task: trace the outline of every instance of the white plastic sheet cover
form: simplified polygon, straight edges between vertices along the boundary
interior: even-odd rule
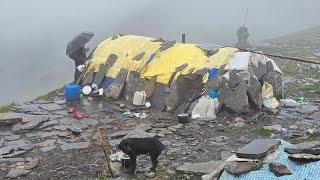
[[[230,62],[226,65],[225,70],[230,70],[228,71],[235,70],[244,70],[244,71],[248,70],[248,67],[250,63],[250,52],[236,52],[230,57],[229,61]]]

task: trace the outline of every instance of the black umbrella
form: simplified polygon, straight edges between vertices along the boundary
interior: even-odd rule
[[[67,55],[71,54],[75,52],[81,48],[84,47],[84,46],[87,42],[91,40],[94,35],[94,33],[92,32],[83,32],[81,33],[76,36],[67,44],[66,55]]]

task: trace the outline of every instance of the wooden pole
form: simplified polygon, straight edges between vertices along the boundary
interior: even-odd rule
[[[112,178],[114,178],[114,176],[110,163],[110,159],[106,144],[106,140],[104,136],[104,133],[102,128],[100,128],[98,129],[99,133],[100,144],[104,152],[104,154],[106,158],[108,170],[110,173]]]
[[[307,59],[295,57],[286,56],[273,54],[262,52],[252,50],[248,49],[237,48],[241,51],[251,52],[254,53],[268,56],[273,57],[285,59],[296,61],[315,64],[320,64],[320,60]]]

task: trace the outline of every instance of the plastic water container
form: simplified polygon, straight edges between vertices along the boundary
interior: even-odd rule
[[[66,85],[64,89],[64,94],[66,101],[67,102],[71,102],[75,101],[80,100],[80,86],[79,86],[75,84],[68,84],[70,85]]]
[[[138,91],[134,93],[133,102],[133,104],[138,106],[145,105],[146,101],[146,95],[145,91]]]

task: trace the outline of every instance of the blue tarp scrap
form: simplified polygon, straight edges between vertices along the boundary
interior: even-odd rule
[[[253,171],[237,176],[230,174],[226,171],[223,172],[219,179],[220,180],[273,180],[277,179],[282,180],[316,180],[320,179],[320,161],[311,162],[307,163],[296,163],[288,159],[288,154],[283,150],[286,148],[294,148],[294,145],[291,144],[285,141],[281,141],[281,145],[279,147],[280,149],[280,153],[279,157],[275,162],[281,163],[285,165],[291,170],[292,174],[293,175],[288,175],[279,177],[275,176],[270,170],[269,172],[269,165],[267,164],[263,164],[263,165],[259,170]]]
[[[155,53],[152,53],[147,60],[146,63],[147,65],[151,60],[152,62],[152,60],[154,57]]]
[[[130,119],[131,118],[124,114],[119,114],[118,117],[120,120],[125,121]]]
[[[114,80],[114,78],[109,77],[105,77],[105,79],[101,87],[104,89],[106,89],[111,85]]]
[[[218,74],[219,73],[218,69],[214,68],[210,69],[208,72],[209,73],[208,80],[214,79]]]

